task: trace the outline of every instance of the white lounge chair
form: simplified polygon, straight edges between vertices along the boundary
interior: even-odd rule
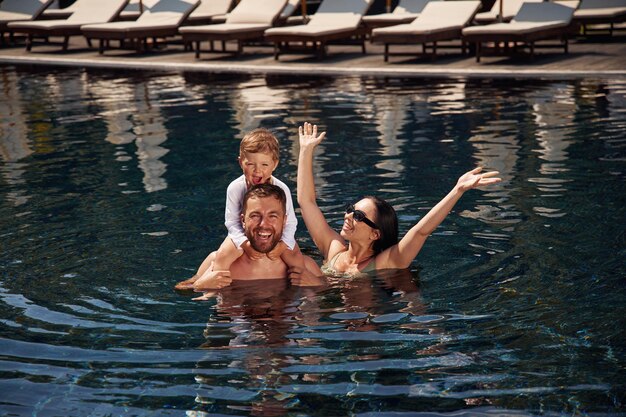
[[[200,25],[207,24],[222,23],[225,21],[227,13],[233,8],[235,1],[233,0],[202,0],[199,6],[190,14],[185,23],[191,25]]]
[[[429,1],[439,1],[437,0],[401,0],[392,12],[373,15],[367,15],[363,17],[363,23],[370,33],[373,28],[390,26],[407,23],[411,22],[417,18]]]
[[[480,62],[482,51],[483,42],[507,43],[514,42],[516,48],[518,42],[529,47],[531,60],[534,56],[535,41],[553,39],[560,39],[565,52],[568,53],[568,36],[571,32],[572,18],[579,1],[561,1],[557,2],[524,3],[516,15],[509,23],[498,23],[482,26],[474,26],[463,29],[463,39],[467,42],[473,42],[476,46],[476,61]]]
[[[540,2],[544,0],[496,0],[492,8],[488,11],[476,14],[474,21],[478,24],[482,25],[500,22],[508,22],[517,14],[523,3],[530,2]]]
[[[144,50],[147,45],[147,38],[159,38],[177,35],[179,28],[185,20],[199,4],[200,0],[159,0],[150,10],[144,11],[136,21],[124,21],[82,26],[82,33],[89,39],[99,39],[99,54],[104,53],[105,48],[110,46],[110,40],[117,40],[121,43],[126,40],[135,40],[138,52]]]
[[[274,26],[281,26],[288,25],[301,24],[306,21],[306,16],[295,16],[296,10],[301,9],[302,4],[301,0],[287,0],[285,6],[277,19],[274,23]],[[215,24],[218,23],[225,23],[229,14],[225,13],[221,15],[214,16],[209,23]],[[190,23],[189,18],[188,21]]]
[[[442,41],[460,39],[462,29],[470,23],[480,7],[480,0],[463,0],[459,1],[433,1],[428,3],[418,17],[410,23],[374,29],[370,39],[374,43],[380,43],[385,44],[384,59],[387,63],[390,54],[389,47],[391,45],[422,44],[422,54],[426,54],[428,45],[432,43],[432,52],[435,57],[437,53],[437,42]],[[462,53],[465,53],[465,43],[461,42]]]
[[[64,20],[48,20],[24,22],[13,22],[8,24],[9,28],[17,33],[24,33],[28,35],[26,47],[27,52],[31,50],[34,42],[34,37],[63,36],[64,40],[62,44],[63,50],[67,50],[69,39],[72,36],[82,35],[81,26],[86,24],[110,22],[117,18],[128,2],[128,0],[77,0],[75,4],[75,10],[70,17]]]
[[[51,4],[53,0],[5,0],[0,3],[0,40],[4,45],[4,33],[8,32],[12,43],[13,39],[13,31],[8,29],[8,24],[12,22],[30,21],[37,19],[46,8]]]
[[[244,42],[256,39],[262,39],[263,33],[275,23],[286,4],[286,0],[264,0],[263,7],[259,7],[259,0],[242,0],[227,16],[226,22],[222,24],[195,26],[184,26],[179,29],[185,43],[195,43],[195,52],[196,58],[200,58],[200,44],[204,41],[211,41],[211,51],[213,51],[213,41],[222,41],[222,52],[226,52],[225,42],[231,40],[237,40],[237,47],[236,54],[240,54],[243,50]]]
[[[574,21],[582,25],[584,35],[591,31],[588,25],[605,24],[609,24],[609,34],[612,35],[614,30],[614,23],[626,22],[626,0],[582,0],[580,5],[574,13]],[[598,30],[602,30],[600,27]]]
[[[121,20],[135,20],[138,18],[142,11],[149,9],[151,4],[155,4],[155,0],[142,0],[140,4],[140,0],[129,0],[128,4],[118,17]],[[79,6],[79,2],[76,2],[64,8],[55,8],[49,7],[44,10],[41,16],[43,19],[52,20],[50,19],[60,20],[69,18],[72,14]]]
[[[302,6],[302,0],[288,0],[279,17],[276,23],[277,26],[292,25],[298,24],[302,24],[306,23],[306,16],[295,16],[295,12],[299,9],[301,10]]]
[[[315,53],[319,57],[326,56],[326,46],[329,41],[352,38],[356,36],[360,41],[363,53],[365,53],[365,46],[364,41],[365,29],[361,27],[362,18],[372,4],[374,0],[323,0],[316,12],[310,17],[310,21],[306,24],[269,29],[265,31],[265,39],[274,43],[274,58],[277,60],[281,54],[291,50],[289,43],[294,42],[302,43],[303,48],[298,48],[299,52],[303,50]],[[309,43],[313,44],[312,48],[305,47]]]

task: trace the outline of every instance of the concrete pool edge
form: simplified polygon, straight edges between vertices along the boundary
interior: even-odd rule
[[[65,66],[75,67],[165,71],[184,71],[218,73],[277,74],[288,74],[330,76],[346,76],[350,75],[361,76],[394,77],[431,77],[435,76],[456,77],[531,78],[552,78],[556,79],[597,77],[602,78],[626,78],[626,70],[582,70],[518,69],[488,68],[482,69],[470,68],[466,69],[454,68],[430,68],[418,69],[388,68],[357,66],[353,67],[325,66],[303,64],[293,65],[286,64],[264,65],[229,63],[191,63],[134,61],[130,62],[126,59],[104,58],[95,59],[51,57],[30,57],[0,56],[0,64],[20,65]]]

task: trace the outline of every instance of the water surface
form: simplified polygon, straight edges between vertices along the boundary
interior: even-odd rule
[[[625,312],[626,81],[622,79],[530,80],[340,78],[125,72],[52,68],[2,67],[0,77],[0,414],[48,416],[162,415],[411,416],[430,412],[439,415],[623,415],[626,401]],[[236,158],[241,135],[259,126],[274,130],[281,143],[281,163],[275,174],[296,191],[297,126],[307,120],[329,132],[314,160],[320,206],[334,226],[340,227],[344,203],[372,193],[389,200],[399,212],[402,235],[448,192],[460,174],[477,165],[500,171],[504,181],[493,188],[468,192],[428,241],[409,271],[348,280],[334,279],[328,288],[317,291],[292,288],[279,281],[236,285],[209,302],[193,302],[192,295],[173,292],[174,283],[191,275],[204,256],[222,242],[225,187],[241,173]],[[321,261],[301,221],[297,238],[302,250]]]

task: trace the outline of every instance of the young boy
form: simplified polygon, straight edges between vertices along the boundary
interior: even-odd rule
[[[275,136],[267,129],[258,128],[245,135],[240,144],[240,150],[238,160],[243,172],[242,176],[231,182],[227,189],[225,217],[225,224],[228,230],[228,236],[221,245],[218,251],[209,255],[202,264],[195,276],[176,285],[176,289],[187,289],[192,287],[194,282],[202,278],[203,274],[212,266],[211,270],[228,270],[233,262],[245,252],[251,259],[257,259],[265,255],[254,250],[246,238],[241,222],[241,214],[244,195],[249,188],[256,184],[268,183],[276,185],[284,190],[287,198],[287,219],[280,242],[267,256],[273,259],[281,258],[289,268],[297,267],[304,269],[304,258],[295,241],[295,233],[297,226],[297,222],[289,188],[281,181],[272,176],[279,162],[279,143]]]

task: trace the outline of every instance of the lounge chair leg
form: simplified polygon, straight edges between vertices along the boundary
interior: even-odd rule
[[[237,40],[237,47],[236,56],[240,56],[242,52],[243,48],[243,46],[241,40]]]
[[[223,40],[222,43],[222,51],[225,52],[226,50],[226,41]]]
[[[481,53],[482,43],[480,42],[476,42],[475,44],[476,62],[479,63],[480,61],[480,57]]]
[[[69,39],[69,36],[65,36],[64,39],[62,46],[63,51],[67,51]]]
[[[437,42],[434,42],[433,45],[433,52],[432,59],[435,59],[437,54]]]
[[[385,44],[384,49],[384,62],[388,62],[389,54],[389,44]]]
[[[104,47],[106,40],[102,39],[100,39],[99,42],[99,54],[102,55],[104,51]]]
[[[366,55],[366,50],[365,39],[363,36],[361,39],[362,50],[362,54]]]
[[[210,50],[212,53],[215,49],[214,48],[214,42],[212,39],[210,42]],[[198,50],[199,48],[199,42],[197,44],[198,46]]]
[[[86,38],[87,43],[89,47],[89,48],[93,48],[91,40],[91,38]]]
[[[274,60],[278,60],[279,58],[279,42],[275,42],[274,45]]]
[[[534,42],[531,42],[529,46],[530,46],[530,60],[532,61],[534,58]]]
[[[195,52],[195,58],[198,59],[200,58],[200,41],[196,41]],[[211,50],[213,50],[212,45],[213,45],[213,41],[211,41]]]
[[[26,42],[26,49],[27,51],[31,51],[33,42],[33,35],[31,34],[29,34],[27,39]]]

